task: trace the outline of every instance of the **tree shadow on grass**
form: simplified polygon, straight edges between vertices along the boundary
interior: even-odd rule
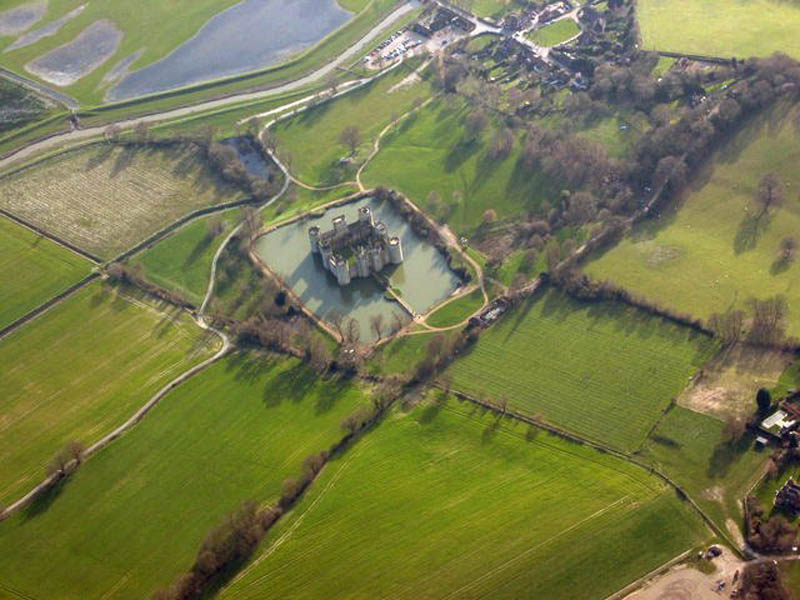
[[[316,378],[306,366],[298,362],[290,368],[282,371],[267,381],[263,391],[263,399],[264,405],[270,408],[278,407],[285,399],[294,403],[298,403],[304,399],[316,383]]]
[[[768,230],[771,220],[770,215],[745,215],[739,225],[733,244],[735,254],[738,255],[756,248],[758,241]]]
[[[188,267],[195,263],[205,252],[216,238],[217,237],[208,232],[200,239],[187,256],[183,264],[184,268]]]
[[[23,510],[21,514],[23,521],[28,521],[46,512],[62,493],[69,479],[66,475],[57,482],[41,491],[27,507]]]
[[[133,163],[137,154],[137,149],[129,147],[124,147],[118,154],[111,169],[109,177],[113,179],[128,169]]]
[[[90,171],[104,164],[113,154],[116,147],[114,144],[103,144],[97,151],[89,156],[87,161],[85,170]]]
[[[708,464],[707,473],[708,477],[713,479],[725,477],[729,470],[754,443],[755,436],[752,432],[748,432],[737,441],[731,441],[727,440],[719,442],[715,447]]]

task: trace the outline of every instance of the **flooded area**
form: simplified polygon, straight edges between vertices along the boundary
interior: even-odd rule
[[[204,25],[195,37],[183,44],[171,54],[158,62],[133,72],[107,93],[107,100],[121,100],[182,87],[201,82],[252,71],[278,63],[290,56],[314,44],[349,20],[352,15],[340,7],[336,0],[244,0],[238,4],[214,17]]]
[[[330,229],[332,218],[344,214],[349,222],[356,222],[360,206],[370,206],[376,220],[384,223],[391,235],[397,235],[402,241],[404,260],[402,264],[385,268],[382,274],[388,276],[393,287],[400,290],[402,298],[418,313],[423,313],[448,296],[459,286],[460,280],[449,268],[440,252],[416,234],[402,216],[394,210],[388,202],[379,202],[371,198],[365,198],[358,201],[330,209],[323,215],[298,221],[279,228],[261,237],[256,243],[256,253],[273,271],[280,275],[309,309],[323,319],[333,310],[356,319],[361,327],[361,341],[366,342],[375,341],[375,336],[370,327],[371,316],[383,314],[387,331],[396,313],[407,323],[412,316],[398,303],[385,298],[383,289],[373,278],[355,279],[347,286],[340,287],[332,274],[325,270],[319,255],[311,253],[308,230],[312,226],[317,224],[323,231]]]
[[[123,32],[111,21],[104,19],[94,22],[86,28],[73,40],[26,64],[26,70],[51,84],[59,86],[69,86],[87,75],[105,63],[117,50],[123,38]]]
[[[47,8],[47,4],[46,0],[36,0],[5,11],[0,12],[0,36],[11,36],[16,35],[26,30],[40,20],[46,14]]]
[[[36,43],[40,40],[54,35],[69,21],[80,15],[86,7],[86,3],[76,8],[60,18],[39,28],[31,31],[21,36],[14,42],[4,49],[4,52],[8,52],[22,48]]]

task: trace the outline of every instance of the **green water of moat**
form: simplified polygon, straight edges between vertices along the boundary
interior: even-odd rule
[[[314,314],[323,319],[334,310],[356,320],[360,325],[362,342],[373,342],[376,337],[370,326],[370,319],[377,314],[383,314],[387,329],[397,313],[405,324],[412,316],[397,302],[386,299],[382,288],[373,278],[355,279],[348,286],[340,287],[333,276],[324,268],[318,255],[311,253],[308,234],[308,229],[315,224],[325,231],[331,228],[331,219],[344,213],[348,222],[356,222],[358,209],[363,206],[370,206],[376,221],[384,221],[390,234],[401,238],[405,261],[400,265],[387,267],[381,274],[388,276],[392,286],[400,291],[403,299],[417,314],[424,314],[456,290],[461,282],[448,266],[442,254],[433,246],[414,232],[404,218],[387,202],[381,202],[372,198],[366,198],[345,205],[328,209],[324,215],[306,218],[279,228],[261,237],[256,243],[256,252],[261,259],[290,286],[293,291]]]

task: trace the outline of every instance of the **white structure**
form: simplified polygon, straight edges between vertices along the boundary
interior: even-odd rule
[[[322,233],[317,225],[309,228],[309,240],[312,253],[320,254],[323,264],[336,278],[340,286],[348,285],[354,278],[364,278],[380,272],[388,265],[402,264],[404,258],[401,241],[397,236],[390,237],[386,227],[382,222],[375,223],[371,209],[367,207],[360,207],[357,223],[347,224],[345,215],[336,216],[332,221],[333,229]]]

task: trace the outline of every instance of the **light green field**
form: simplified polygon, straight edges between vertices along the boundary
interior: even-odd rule
[[[520,10],[520,5],[514,0],[473,0],[470,4],[469,8],[473,14],[484,17],[501,18],[506,14],[516,10]]]
[[[472,292],[462,297],[447,304],[429,316],[426,322],[433,327],[449,327],[460,323],[471,316],[480,309],[483,304],[484,300],[482,291],[478,288]]]
[[[716,156],[709,171],[702,174],[677,213],[673,211],[657,220],[646,223],[612,250],[586,266],[586,271],[595,278],[609,279],[630,290],[666,305],[705,319],[713,312],[743,307],[746,300],[753,295],[762,298],[784,293],[790,306],[791,334],[800,333],[800,260],[785,269],[776,269],[776,261],[780,239],[800,232],[800,200],[797,195],[800,179],[796,166],[800,158],[800,140],[792,121],[798,110],[787,113],[785,107],[750,125]],[[786,187],[786,204],[772,218],[762,220],[762,226],[756,230],[749,215],[754,213],[751,203],[761,177],[773,171],[778,173]]]
[[[492,207],[501,219],[539,208],[547,198],[555,198],[559,194],[543,176],[526,173],[519,163],[520,148],[517,142],[510,156],[502,161],[491,161],[486,152],[493,135],[489,126],[480,140],[470,142],[465,139],[463,120],[467,113],[466,107],[457,100],[451,107],[443,100],[436,101],[402,123],[399,128],[386,135],[382,140],[380,152],[362,173],[365,184],[372,186],[384,185],[398,190],[438,218],[444,217],[451,227],[461,233],[467,233],[481,224],[484,211]],[[449,209],[446,215],[439,214],[429,206],[428,198],[431,191],[436,191]],[[461,195],[460,199],[454,198],[454,191]]]
[[[431,93],[430,85],[413,75],[413,68],[402,65],[389,74],[332,102],[327,102],[306,111],[295,117],[280,122],[272,128],[278,140],[279,153],[283,156],[290,155],[292,172],[303,182],[312,185],[327,185],[336,183],[342,179],[336,177],[334,171],[340,159],[350,158],[350,149],[339,139],[345,127],[354,126],[358,128],[362,137],[361,144],[352,158],[353,163],[345,178],[352,178],[356,166],[362,163],[372,150],[375,138],[386,125],[412,108],[414,99],[425,100]],[[418,61],[412,61],[414,67]]]
[[[506,398],[509,406],[586,437],[629,451],[637,448],[672,398],[677,396],[695,370],[709,358],[713,347],[707,338],[689,334],[684,329],[620,305],[607,303],[581,304],[551,290],[521,306],[484,332],[478,344],[447,371],[452,377],[455,389],[496,401]]]
[[[358,187],[354,184],[344,184],[328,190],[312,190],[291,184],[284,196],[261,212],[266,226],[270,226],[330,202],[358,193]]]
[[[245,574],[222,592],[221,599],[362,597],[366,598],[493,598],[602,599],[706,537],[705,529],[668,489],[647,473],[617,459],[514,424],[499,424],[493,416],[474,413],[468,405],[450,404],[445,408],[424,404],[408,414],[394,416],[337,461],[330,463],[311,491],[265,543],[261,554]]]
[[[141,266],[147,279],[163,288],[182,294],[191,302],[199,306],[204,298],[209,282],[214,254],[235,224],[239,210],[219,216],[214,216],[201,219],[181,229],[135,259],[132,264]],[[214,235],[210,232],[209,225],[212,220],[219,220],[224,228],[221,233]]]
[[[113,258],[191,211],[222,203],[240,201],[247,198],[242,191],[221,181],[207,166],[196,146],[190,145],[142,149],[102,144],[67,152],[45,160],[27,169],[0,179],[0,207],[102,258]]]
[[[768,56],[778,51],[800,58],[800,38],[796,35],[800,28],[800,6],[796,2],[775,0],[751,0],[736,2],[724,0],[641,0],[637,5],[637,13],[645,48],[656,50],[710,55],[724,57]]]
[[[543,27],[533,32],[528,37],[538,45],[546,47],[556,46],[572,38],[580,33],[581,29],[575,21],[569,18],[564,18]]]
[[[753,449],[754,437],[749,433],[739,443],[730,444],[724,437],[724,423],[714,418],[676,406],[666,414],[645,445],[640,457],[657,466],[671,477],[727,532],[736,527],[741,527],[742,517],[740,502],[761,474],[761,468],[769,456],[769,452],[758,452]]]
[[[146,301],[115,293],[96,282],[0,341],[0,363],[3,367],[3,412],[0,424],[0,502],[16,500],[44,478],[46,464],[68,441],[77,440],[89,445],[126,420],[158,390],[175,377],[211,354],[201,329],[180,314],[165,314]]]
[[[0,288],[0,328],[4,327],[68,288],[90,272],[91,263],[74,253],[24,227],[18,225],[4,217],[0,217],[0,281],[4,282]]]
[[[0,525],[0,598],[5,587],[42,600],[68,598],[95,600],[106,598],[138,600],[149,598],[155,589],[169,584],[191,565],[206,533],[245,500],[275,501],[285,478],[300,474],[305,457],[328,447],[342,436],[338,423],[364,398],[359,389],[345,383],[316,380],[309,370],[294,360],[238,354],[215,365],[176,389],[136,428],[86,463],[48,505],[40,505]]]

